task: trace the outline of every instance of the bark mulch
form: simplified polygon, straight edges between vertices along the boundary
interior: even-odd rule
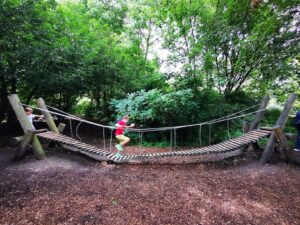
[[[255,158],[244,160],[240,158],[225,163],[185,164],[180,165],[170,164],[121,165],[109,164],[105,166],[81,155],[62,151],[49,151],[45,160],[36,160],[31,156],[18,163],[4,162],[13,150],[7,147],[0,150],[0,161],[2,165],[0,175],[0,224],[36,225],[63,224],[105,224],[109,225],[138,224],[144,225],[149,224],[201,224],[205,225],[244,224],[300,224],[300,167],[278,163],[270,165],[260,166]]]

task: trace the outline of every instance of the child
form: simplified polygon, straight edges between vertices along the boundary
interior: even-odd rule
[[[130,138],[125,136],[124,135],[124,129],[127,128],[131,128],[135,126],[134,124],[129,125],[131,126],[126,126],[127,123],[129,119],[129,117],[127,114],[126,116],[122,116],[124,117],[115,125],[117,129],[115,133],[116,138],[120,143],[116,145],[117,150],[118,148],[118,152],[117,154],[118,156],[122,156],[120,152],[121,151],[123,151],[123,146],[127,144],[130,140]]]
[[[297,111],[295,121],[295,126],[298,132],[297,135],[295,143],[295,146],[294,151],[299,152],[300,152],[300,111]]]
[[[28,107],[26,107],[25,110],[26,115],[29,121],[33,128],[34,128],[33,123],[33,119],[36,118],[42,119],[45,117],[42,115],[36,115],[32,114],[33,110],[32,108]]]

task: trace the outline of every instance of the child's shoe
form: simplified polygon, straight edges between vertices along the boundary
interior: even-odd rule
[[[122,145],[118,144],[115,145],[118,150],[119,151],[123,151],[123,149]]]
[[[119,152],[114,155],[118,157],[123,157],[123,155]]]

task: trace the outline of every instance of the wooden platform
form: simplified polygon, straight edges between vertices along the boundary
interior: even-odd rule
[[[162,158],[169,157],[183,157],[200,155],[205,154],[224,154],[238,149],[246,146],[252,143],[256,142],[263,137],[267,137],[271,135],[272,131],[268,130],[255,130],[241,136],[218,144],[212,145],[206,147],[196,148],[188,150],[167,152],[163,153],[145,154],[136,154],[124,155],[123,157],[119,157],[114,153],[109,152],[92,145],[90,145],[69,137],[65,135],[55,133],[50,131],[42,133],[37,134],[38,137],[52,141],[60,143],[66,148],[73,151],[77,151],[90,157],[99,160],[112,161],[120,163],[124,163],[128,162],[132,160],[137,160],[142,161]]]

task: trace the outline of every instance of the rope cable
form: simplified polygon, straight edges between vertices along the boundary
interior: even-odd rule
[[[201,148],[202,146],[202,125],[200,125],[199,128],[199,142]]]
[[[244,120],[243,125],[243,133],[244,135],[246,131],[245,128],[246,124],[248,126],[246,119],[246,116],[244,116],[243,122]],[[247,129],[248,129],[248,128],[247,127]]]
[[[141,132],[139,130],[138,135],[138,141],[141,146]]]
[[[70,129],[71,136],[73,139],[74,135],[73,134],[72,121],[73,120],[69,119]]]
[[[176,138],[177,140],[176,135],[176,129],[174,129],[174,149],[176,149]]]
[[[113,134],[113,130],[111,130],[110,141],[110,152],[112,152],[112,140]]]
[[[228,138],[231,139],[230,131],[229,124],[229,120],[227,120],[227,128]]]
[[[211,145],[211,124],[209,124],[209,145]]]
[[[170,141],[171,151],[173,148],[173,143],[172,136],[173,138],[172,134],[172,130],[170,130]]]
[[[82,123],[83,122],[79,122],[77,126],[76,127],[76,137],[81,141],[82,140],[78,133],[78,130],[80,126]]]
[[[126,128],[129,130],[133,132],[140,132],[138,131],[145,132],[151,132],[168,130],[185,128],[208,124],[213,124],[223,122],[229,120],[227,119],[231,120],[239,118],[259,112],[267,110],[268,109],[262,109],[252,112],[245,114],[235,116],[231,116],[247,110],[250,108],[253,108],[254,106],[248,108],[232,114],[228,116],[200,123],[194,124],[175,126],[168,127],[150,128],[145,128],[141,129],[133,128]],[[71,119],[79,121],[81,121],[88,124],[106,128],[115,129],[115,127],[101,124],[92,122],[75,116],[73,116],[70,114],[67,116],[60,113],[55,112],[48,110],[43,109],[36,107],[31,106],[24,104],[22,104],[22,105],[31,107],[38,110],[42,111],[51,112],[52,114],[62,116]]]
[[[103,126],[103,133],[102,131],[103,135],[103,140],[104,150],[106,150],[105,136],[105,128]]]

